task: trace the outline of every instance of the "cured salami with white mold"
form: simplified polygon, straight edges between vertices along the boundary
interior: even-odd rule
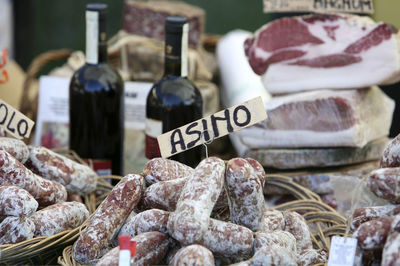
[[[295,257],[295,254],[291,254],[287,249],[277,245],[272,246],[264,246],[259,249],[254,255],[251,259],[237,263],[231,265],[239,266],[262,265],[276,265],[295,266],[297,265]]]
[[[152,210],[147,210],[139,213],[133,216],[129,217],[121,228],[118,235],[128,235],[133,237],[142,233],[152,231],[158,231],[163,233],[167,233],[167,224],[170,212],[165,211],[157,209],[150,209]]]
[[[392,232],[388,237],[385,244],[383,249],[382,256],[381,266],[393,266],[400,265],[400,233],[398,232]]]
[[[373,194],[374,193],[378,197],[389,201],[395,204],[400,203],[400,167],[396,167],[394,168],[383,168],[372,171],[369,175],[366,182],[367,186]]]
[[[7,244],[13,244],[27,240],[33,238],[34,234],[35,226],[31,219],[28,217],[19,217],[9,216],[4,219],[0,224],[0,245]]]
[[[19,187],[11,185],[0,185],[0,216],[31,216],[37,209],[39,204],[38,203],[29,192]]]
[[[194,171],[192,175],[186,183],[177,202],[176,210],[170,214],[167,226],[169,234],[175,239],[185,245],[196,243],[202,239],[204,234],[208,227],[211,213],[223,188],[225,169],[225,164],[223,160],[215,157],[210,157],[201,161]]]
[[[327,263],[328,259],[328,254],[326,250],[322,249],[318,250],[314,249],[309,249],[304,251],[298,256],[297,261],[298,266],[309,266],[319,264],[323,264]]]
[[[261,173],[262,166],[255,168],[251,165],[254,164],[254,160],[251,160],[252,164],[247,160],[240,158],[235,158],[228,161],[226,172],[226,189],[228,194],[229,200],[230,219],[234,223],[245,226],[254,231],[260,230],[260,224],[263,218],[263,213],[265,206],[265,201],[263,192],[265,177],[265,173]]]
[[[87,194],[92,192],[96,189],[97,179],[97,175],[89,166],[81,164],[41,146],[29,146],[29,152],[30,150],[29,158],[25,164],[27,167],[35,173],[47,179],[58,182],[65,186],[68,192],[73,193],[77,193],[81,195]]]
[[[38,211],[31,216],[32,221],[35,225],[35,231],[34,236],[51,236],[64,231],[76,228],[77,227],[84,223],[89,216],[89,212],[84,204],[77,202],[64,202],[60,203],[54,204]]]
[[[361,224],[353,234],[353,235],[357,240],[360,247],[366,250],[370,250],[379,249],[383,248],[390,231],[392,222],[394,217],[383,217],[379,218]]]
[[[259,231],[266,231],[264,232],[279,230],[284,230],[285,226],[285,220],[283,215],[281,211],[273,209],[267,208],[266,208],[263,213],[262,219],[259,227]]]
[[[302,252],[307,249],[311,249],[312,248],[312,244],[309,227],[308,226],[303,216],[302,216],[296,212],[286,211],[283,212],[283,213],[285,220],[285,231],[286,231],[290,233],[295,237],[296,241],[296,248],[298,255]]]
[[[87,264],[92,263],[100,258],[111,249],[110,244],[117,234],[123,224],[141,198],[144,188],[145,183],[144,179],[141,175],[129,174],[122,178],[118,184],[114,187],[107,197],[96,210],[94,214],[89,219],[85,228],[81,233],[73,248],[73,255],[75,260],[82,264]]]
[[[7,152],[14,157],[23,164],[26,162],[29,156],[29,150],[27,145],[21,140],[12,138],[4,137],[0,137],[0,149],[1,149]]]
[[[190,167],[177,161],[164,158],[154,158],[147,162],[144,168],[143,173],[144,178],[145,176],[146,184],[149,186],[157,182],[171,180],[184,177],[189,177],[193,172],[193,168]]]
[[[400,213],[400,205],[385,205],[381,206],[363,207],[362,207],[355,210],[352,216],[352,218],[350,226],[351,230],[355,231],[362,223],[379,218],[387,216],[392,216]]]
[[[242,258],[248,258],[252,251],[254,238],[251,230],[243,226],[228,222],[224,222],[219,220],[214,219],[210,219],[208,228],[205,233],[202,240],[198,243],[208,248],[215,256],[228,258],[233,257],[237,259]]]
[[[211,251],[206,248],[203,246],[195,244],[181,248],[177,253],[176,253],[169,265],[175,266],[186,265],[211,265],[209,266],[215,265],[214,257]]]
[[[24,165],[4,150],[0,150],[0,185],[5,184],[14,185],[24,189],[30,193],[38,202],[40,206],[46,206],[60,202],[64,202],[67,198],[67,192],[64,186],[57,182],[45,179],[35,174],[24,166]]]
[[[285,248],[289,251],[289,253],[293,255],[295,260],[297,254],[296,241],[295,237],[290,233],[285,231],[277,230],[278,231],[268,232],[256,232],[254,235],[254,252],[257,252],[261,247],[266,246],[274,246],[276,245]]]
[[[141,207],[145,209],[160,209],[168,211],[174,211],[175,209],[183,188],[190,177],[184,177],[165,181],[161,181],[150,186],[146,190],[144,194],[143,198],[141,202]],[[219,209],[228,206],[228,201],[226,191],[223,189],[220,194],[219,198],[215,204],[214,209]]]
[[[396,167],[400,167],[400,134],[395,137],[395,138],[391,140],[383,152],[380,164],[381,168]]]
[[[168,236],[162,233],[158,232],[146,232],[135,237],[131,240],[136,242],[136,252],[132,262],[134,266],[135,265],[141,266],[148,265],[157,265],[163,258],[166,254],[168,250],[169,243]],[[115,247],[108,252],[97,262],[96,266],[118,266],[119,252],[119,247]]]

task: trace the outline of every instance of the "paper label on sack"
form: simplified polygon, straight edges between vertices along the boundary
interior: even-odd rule
[[[264,13],[281,12],[340,12],[370,14],[374,14],[373,4],[373,0],[263,0]]]
[[[330,251],[329,255],[328,266],[354,266],[354,260],[356,251],[357,243],[357,239],[349,237],[332,236]]]
[[[1,99],[0,100],[0,125],[5,131],[13,136],[18,139],[29,138],[32,129],[34,125],[33,121],[24,115]]]
[[[158,136],[157,138],[162,157],[166,158],[178,153],[182,152],[226,135],[250,126],[267,119],[267,114],[261,97],[259,96],[243,103],[234,106],[221,111],[209,116],[190,123],[178,128]]]

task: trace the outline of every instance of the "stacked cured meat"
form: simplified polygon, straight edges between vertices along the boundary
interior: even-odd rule
[[[267,24],[261,28],[251,37],[246,40],[244,47],[250,65],[255,73],[259,74],[265,87],[274,97],[265,105],[269,118],[260,124],[238,132],[235,137],[238,138],[239,153],[254,156],[267,167],[287,168],[273,162],[265,162],[255,151],[270,149],[315,148],[325,148],[354,147],[354,149],[363,149],[367,144],[388,136],[394,108],[394,101],[384,94],[377,85],[389,84],[400,80],[399,33],[391,26],[384,23],[376,23],[369,18],[352,15],[326,14],[315,14],[307,16],[293,17],[280,19]],[[308,158],[303,165],[296,164],[291,168],[327,165],[313,165]],[[376,158],[366,158],[365,160],[378,159],[384,147],[380,144],[380,150],[374,154]]]

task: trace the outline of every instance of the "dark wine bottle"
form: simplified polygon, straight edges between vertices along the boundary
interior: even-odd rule
[[[124,108],[124,92],[122,79],[118,73],[112,66],[107,63],[106,23],[107,4],[88,4],[86,7],[86,64],[76,71],[73,76],[70,83],[69,97],[70,131],[70,140],[69,145],[70,149],[76,151],[78,155],[92,163],[95,170],[101,175],[110,174],[119,175],[123,175],[123,160]]]
[[[157,136],[201,118],[202,118],[203,104],[201,94],[197,88],[187,77],[188,25],[186,17],[168,17],[166,21],[165,30],[165,68],[163,77],[157,82],[153,86],[148,95],[146,106],[146,127],[145,131],[146,135],[146,157],[150,159],[161,156],[157,140]],[[201,161],[201,147],[196,147],[173,156],[170,159],[176,160],[190,166],[195,167]]]

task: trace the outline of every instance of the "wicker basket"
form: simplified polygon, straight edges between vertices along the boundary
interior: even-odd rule
[[[314,248],[319,249],[326,249],[329,253],[330,243],[330,237],[336,235],[345,235],[347,222],[346,219],[329,206],[321,201],[320,197],[316,194],[308,189],[301,186],[295,183],[288,177],[280,175],[267,175],[266,180],[266,185],[285,190],[298,199],[296,200],[276,206],[275,209],[293,211],[300,211],[310,227],[314,228],[311,236]],[[69,245],[63,250],[62,255],[58,259],[58,264],[65,266],[80,266],[83,264],[80,264],[74,260],[72,252],[72,245]]]
[[[57,262],[57,258],[66,246],[72,244],[79,236],[80,232],[85,225],[85,223],[74,229],[65,231],[49,237],[37,237],[19,243],[13,244],[0,245],[0,264],[4,265],[27,264],[41,265],[50,264],[54,264]],[[90,214],[94,213],[97,207],[104,199],[106,195],[113,187],[110,183],[105,180],[110,179],[115,179],[120,180],[121,177],[115,176],[103,176],[98,177],[96,190],[89,194],[85,195],[83,201]],[[65,149],[59,149],[54,151],[78,162],[84,163],[80,157],[75,152]]]

